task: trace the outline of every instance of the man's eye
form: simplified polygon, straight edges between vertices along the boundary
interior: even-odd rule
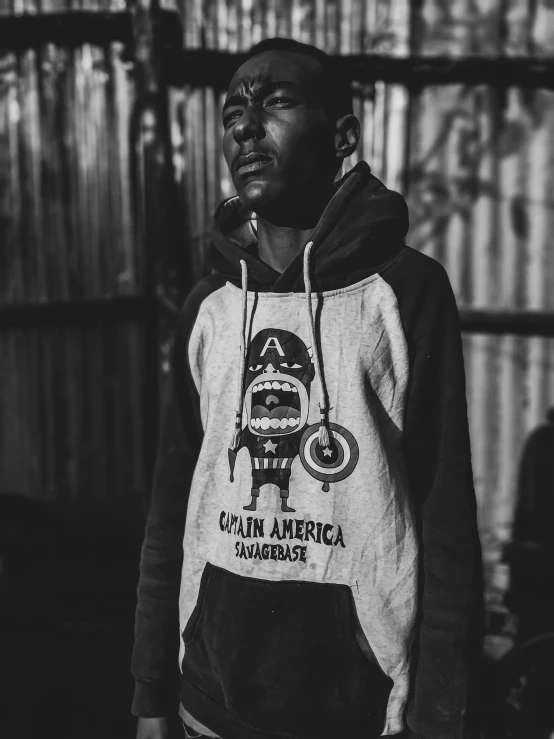
[[[301,365],[297,363],[293,363],[283,362],[279,365],[288,369],[297,369],[301,368]]]
[[[242,112],[238,110],[231,113],[230,113],[223,118],[223,123],[224,127],[234,120],[240,118]]]
[[[279,98],[274,98],[270,99],[267,103],[267,105],[280,104],[289,104],[294,101],[290,99],[282,97],[277,97]]]
[[[261,363],[257,365],[253,365],[249,367],[249,370],[254,372],[259,371],[262,367]]]

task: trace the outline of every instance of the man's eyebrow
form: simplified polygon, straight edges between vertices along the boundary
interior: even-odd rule
[[[262,84],[258,89],[253,91],[250,98],[255,100],[262,99],[272,92],[278,89],[298,89],[298,84],[291,81],[282,81],[269,82]],[[240,92],[233,95],[225,101],[222,111],[223,113],[228,107],[242,105],[248,102],[248,98],[244,93]]]

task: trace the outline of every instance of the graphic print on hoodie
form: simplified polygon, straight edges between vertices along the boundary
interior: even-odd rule
[[[402,197],[386,189],[362,161],[341,180],[311,238],[313,242],[280,275],[259,260],[251,217],[234,197],[218,208],[211,260],[216,272],[199,284],[187,299],[175,343],[169,394],[162,420],[156,478],[142,558],[133,669],[137,682],[133,711],[140,715],[165,715],[174,632],[179,628],[180,699],[186,713],[224,739],[330,739],[340,734],[371,738],[403,731],[406,713],[411,729],[431,739],[460,736],[466,701],[467,667],[465,648],[478,577],[478,544],[459,325],[455,301],[442,266],[404,245],[408,213]],[[422,601],[417,579],[422,565],[427,579]],[[411,650],[417,636],[418,658],[415,677]],[[173,627],[173,604],[179,598],[179,624]]]
[[[319,424],[307,426],[311,384],[315,372],[309,350],[301,339],[288,331],[271,328],[259,332],[248,347],[247,358],[246,389],[244,395],[244,409],[246,424],[240,436],[240,447],[248,448],[252,465],[252,501],[244,506],[245,510],[256,511],[260,487],[271,482],[279,488],[282,512],[297,512],[287,504],[292,461],[300,454],[304,468],[316,478],[324,481],[323,491],[329,491],[329,482],[346,478],[355,467],[358,456],[358,448],[353,436],[336,424],[331,427],[325,444],[319,443]],[[229,450],[232,483],[237,450]]]

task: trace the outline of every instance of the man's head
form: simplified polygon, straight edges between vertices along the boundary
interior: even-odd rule
[[[352,112],[352,99],[349,82],[339,72],[333,59],[317,48],[287,39],[276,38],[263,41],[251,49],[246,60],[235,73],[230,84],[223,111],[223,151],[241,202],[258,214],[280,214],[293,204],[305,198],[311,190],[330,189],[343,160],[355,150],[359,139],[359,123]]]

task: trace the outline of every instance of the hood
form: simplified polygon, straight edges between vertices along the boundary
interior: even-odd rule
[[[312,242],[312,289],[319,291],[337,289],[353,284],[373,274],[401,251],[409,225],[408,210],[404,198],[398,193],[390,190],[372,174],[369,165],[362,160],[335,183],[335,193],[327,205],[310,238]],[[237,195],[221,203],[216,211],[211,243],[210,262],[213,269],[233,282],[240,283],[241,277],[240,260],[245,260],[248,270],[248,286],[266,291],[285,292],[304,292],[303,255],[299,253],[283,273],[279,273],[258,258],[256,233],[253,225],[255,214],[243,207]]]

